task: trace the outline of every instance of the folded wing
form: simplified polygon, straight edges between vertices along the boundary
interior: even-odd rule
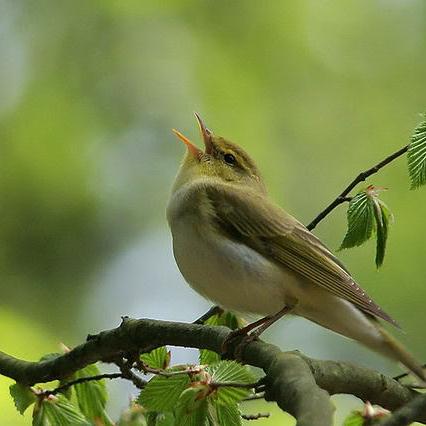
[[[353,279],[342,263],[330,252],[328,248],[303,225],[290,215],[263,196],[253,191],[249,195],[245,192],[243,197],[238,188],[230,184],[213,185],[205,184],[205,194],[211,206],[210,212],[213,220],[219,231],[236,240],[242,242],[266,257],[271,258],[293,271],[337,296],[349,301],[363,311],[387,321],[396,326],[399,325],[379,307]]]

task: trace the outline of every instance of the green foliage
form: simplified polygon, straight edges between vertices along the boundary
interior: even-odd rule
[[[351,199],[347,212],[347,220],[348,226],[346,234],[341,244],[340,249],[350,248],[361,245],[371,237],[374,226],[374,211],[371,199],[365,190],[363,190]]]
[[[108,397],[106,386],[104,380],[97,380],[95,381],[88,381],[74,385],[75,390],[79,407],[82,413],[90,420],[95,423],[101,421],[106,426],[112,425],[113,423],[107,414],[105,408]],[[72,378],[73,380],[85,377],[92,377],[101,374],[98,368],[95,364],[91,364],[80,370],[75,373]]]
[[[142,354],[139,359],[145,364],[152,368],[165,369],[169,366],[171,357],[170,353],[165,346],[161,347],[155,349],[147,354]]]
[[[364,424],[364,419],[360,412],[358,411],[353,411],[344,421],[343,426],[363,426]]]
[[[388,235],[390,218],[392,218],[392,214],[384,202],[379,198],[379,194],[384,189],[371,186],[369,186],[360,192],[350,201],[347,213],[347,230],[339,250],[358,246],[369,240],[374,232],[376,236],[376,253],[375,262],[377,267],[380,267],[383,263]]]
[[[392,214],[388,208],[385,203],[376,197],[373,198],[374,213],[376,228],[376,253],[375,262],[378,269],[383,263],[388,235],[389,223],[390,218],[392,218]]]
[[[211,366],[207,366],[206,370],[211,376],[212,382],[219,383],[240,383],[249,384],[255,382],[255,378],[248,368],[234,361],[221,361],[221,362]],[[249,389],[241,387],[219,387],[213,397],[215,397],[218,403],[226,405],[230,405],[234,403],[237,403],[250,394]]]
[[[13,398],[16,409],[18,410],[20,414],[23,414],[28,407],[36,401],[36,397],[30,388],[22,385],[17,382],[9,387],[10,394]]]
[[[33,426],[90,426],[91,424],[84,416],[64,395],[59,394],[55,396],[52,395],[48,397],[39,399],[35,405],[33,416]]]
[[[207,389],[206,385],[200,384],[185,390],[180,396],[175,411],[175,422],[176,426],[202,426],[207,424],[208,406],[208,402],[205,395]]]
[[[164,426],[228,425],[233,426],[241,425],[241,417],[238,405],[251,391],[246,387],[232,387],[232,383],[245,384],[250,384],[254,382],[255,378],[247,367],[241,365],[234,361],[221,361],[213,365],[202,368],[187,368],[184,373],[166,377],[157,375],[153,377],[141,393],[138,401],[148,412],[146,416],[148,426],[156,426],[163,425],[159,420],[160,414],[165,415]],[[169,372],[175,371],[177,367],[165,370]]]
[[[216,424],[220,425],[233,426],[239,426],[242,424],[241,413],[237,405],[236,404],[228,405],[216,404]]]
[[[418,125],[414,131],[414,134],[412,135],[407,154],[409,175],[411,183],[411,189],[415,189],[425,184],[426,182],[426,120]],[[423,115],[426,119],[426,114]]]
[[[189,375],[184,374],[167,377],[161,376],[154,376],[142,391],[138,399],[139,404],[140,404],[149,410],[162,412],[171,411],[173,410],[182,392],[189,386],[190,382]]]
[[[205,325],[220,326],[225,326],[233,330],[238,329],[241,325],[240,321],[236,315],[229,311],[225,311],[221,313],[213,315],[205,321]],[[199,361],[201,365],[208,365],[216,363],[220,361],[220,356],[216,353],[212,351],[205,349],[200,349]]]

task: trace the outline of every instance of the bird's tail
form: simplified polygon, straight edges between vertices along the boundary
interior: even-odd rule
[[[382,337],[382,341],[380,345],[376,345],[370,347],[376,351],[377,351],[390,358],[400,362],[420,379],[421,379],[423,383],[426,383],[426,374],[424,369],[414,356],[407,351],[400,342],[387,332],[377,321],[373,320],[379,332]]]
[[[299,314],[317,323],[342,335],[358,341],[376,352],[401,363],[418,377],[422,382],[422,384],[426,383],[426,373],[420,364],[401,344],[384,329],[377,319],[363,312],[347,301],[329,294],[323,291],[317,290],[313,303],[298,306]]]

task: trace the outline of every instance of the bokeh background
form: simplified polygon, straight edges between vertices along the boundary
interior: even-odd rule
[[[156,1],[141,0],[55,1],[0,0],[0,350],[30,360],[58,350],[59,341],[71,346],[81,343],[87,334],[118,325],[121,315],[190,321],[206,310],[209,305],[185,285],[174,263],[164,211],[170,188],[184,148],[170,132],[173,126],[200,143],[193,112],[198,111],[213,131],[243,145],[257,160],[274,199],[307,224],[358,173],[405,144],[426,105],[426,3],[420,0],[332,1],[301,0],[296,2],[242,0],[232,1],[196,0]],[[339,254],[359,281],[379,303],[401,323],[406,334],[394,332],[421,359],[426,360],[426,347],[423,329],[426,291],[425,275],[426,189],[409,192],[405,158],[399,160],[369,181],[390,188],[383,197],[395,214],[385,265],[378,273],[374,266],[374,243]],[[265,337],[285,349],[297,348],[314,357],[348,360],[391,374],[400,372],[394,364],[349,341],[300,319],[283,319]],[[337,249],[345,231],[345,208],[341,207],[318,226],[316,233],[331,247]],[[30,413],[21,418],[8,395],[9,379],[0,378],[0,425],[30,424]],[[110,410],[115,418],[136,391],[129,385],[113,383]],[[270,407],[251,402],[245,412],[272,411],[272,418],[256,424],[294,424],[291,418]],[[351,409],[360,407],[360,401],[349,397],[337,397],[336,425]],[[195,360],[194,352],[174,351],[175,362]]]

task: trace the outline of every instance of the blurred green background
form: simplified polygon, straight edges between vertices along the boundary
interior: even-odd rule
[[[121,314],[187,321],[195,318],[210,306],[185,285],[174,263],[164,211],[170,188],[184,149],[169,130],[174,126],[200,143],[193,111],[198,111],[212,130],[244,146],[258,161],[274,199],[307,224],[359,172],[404,145],[425,108],[426,42],[426,3],[420,0],[345,1],[341,2],[308,0],[292,2],[241,0],[231,2],[208,0],[151,1],[145,0],[52,1],[0,0],[0,289],[0,350],[31,360],[58,349],[59,341],[71,346],[81,343],[87,334],[118,325]],[[394,332],[421,359],[426,360],[426,347],[422,327],[426,292],[425,277],[426,189],[410,193],[405,162],[402,158],[369,181],[390,188],[383,197],[395,214],[385,265],[378,273],[374,266],[374,244],[339,254],[358,280],[380,304],[401,323],[406,334]],[[359,346],[301,319],[284,319],[265,336],[285,349],[297,348],[311,356],[354,361],[390,374],[399,373],[397,366]],[[341,206],[315,231],[330,247],[337,248],[345,230],[345,209]],[[23,419],[15,410],[8,394],[9,379],[0,378],[0,425],[30,424],[30,412]],[[111,413],[116,417],[135,391],[129,384],[112,383]],[[293,424],[292,419],[272,408],[252,403],[245,411],[273,411],[272,417],[255,424]],[[337,422],[361,402],[352,397],[337,397]],[[175,362],[195,360],[195,352],[175,351]]]

